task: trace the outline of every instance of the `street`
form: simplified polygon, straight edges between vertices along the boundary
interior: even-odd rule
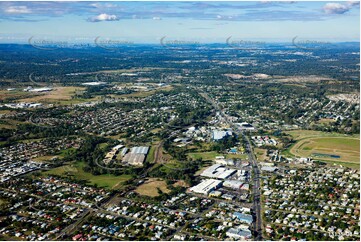
[[[255,157],[253,151],[249,138],[244,131],[239,129],[234,123],[230,121],[228,117],[223,111],[217,103],[209,97],[206,93],[203,92],[199,94],[206,99],[214,108],[214,109],[220,113],[220,114],[228,124],[238,136],[242,136],[246,142],[246,151],[248,154],[249,161],[252,166],[253,172],[253,215],[254,219],[253,226],[253,232],[255,240],[259,241],[262,240],[262,223],[261,210],[260,187],[260,171]]]

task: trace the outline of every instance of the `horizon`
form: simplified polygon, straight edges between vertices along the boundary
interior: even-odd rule
[[[0,2],[1,9],[0,22],[0,43],[26,43],[31,36],[44,39],[52,37],[53,41],[66,39],[70,42],[93,42],[96,37],[112,39],[116,41],[124,41],[150,44],[157,43],[166,35],[168,39],[183,41],[197,41],[203,43],[223,43],[230,36],[236,39],[258,41],[287,42],[296,36],[305,40],[337,42],[360,42],[360,17],[359,2],[324,2],[278,2],[274,1],[262,2],[258,1],[222,2],[188,1],[186,2]]]

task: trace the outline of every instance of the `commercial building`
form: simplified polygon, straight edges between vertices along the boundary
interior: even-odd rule
[[[213,179],[206,179],[197,185],[190,188],[190,191],[197,193],[205,194],[206,195],[210,193],[212,191],[216,190],[216,189],[221,187],[223,182],[219,180]]]
[[[252,125],[246,122],[242,122],[244,123],[236,123],[236,125],[238,125],[240,129],[245,130],[254,131],[255,129]]]
[[[272,167],[274,166],[270,167],[272,166],[263,166],[261,169],[261,171],[268,172],[273,172],[278,169],[276,168],[278,167]]]
[[[226,179],[235,173],[238,170],[227,168],[219,164],[215,164],[213,165],[202,172],[201,175],[202,176],[211,178]]]
[[[235,180],[226,180],[223,184],[224,187],[227,187],[232,189],[237,190],[241,188],[243,184],[243,182]]]
[[[222,192],[218,191],[212,191],[209,193],[209,197],[220,197],[222,194]]]
[[[234,164],[234,163],[233,159],[225,159],[225,157],[223,156],[216,156],[215,161],[218,164],[224,165],[228,165],[233,166]]]
[[[234,228],[230,228],[226,233],[227,236],[231,238],[233,238],[239,240],[246,240],[251,238],[252,236],[252,234],[250,230],[248,229]]]
[[[232,131],[214,130],[213,133],[213,140],[220,140],[227,136],[231,136],[232,135]]]

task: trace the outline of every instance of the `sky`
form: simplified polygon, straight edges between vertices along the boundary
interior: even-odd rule
[[[271,42],[287,42],[295,38],[312,41],[327,41],[331,42],[352,41],[359,41],[360,31],[360,2],[334,2],[328,1],[316,2],[274,1],[208,2],[202,1],[168,2],[47,2],[14,2],[0,2],[0,43],[19,43],[26,42],[30,39],[65,40],[71,42],[82,42],[107,41],[135,43],[158,43],[161,39],[166,42],[181,41],[188,43],[223,43],[230,38],[234,40],[247,40]]]

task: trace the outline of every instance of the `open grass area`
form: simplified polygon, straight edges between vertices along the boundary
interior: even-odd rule
[[[286,131],[285,133],[290,135],[292,136],[294,140],[300,140],[305,138],[314,137],[358,137],[359,139],[360,135],[347,135],[338,133],[334,133],[318,131],[310,130],[293,130],[291,131]]]
[[[248,159],[248,155],[246,154],[226,154],[225,156],[228,160],[228,158],[231,159],[241,159],[243,160]]]
[[[49,161],[55,157],[60,157],[56,155],[48,155],[46,156],[42,156],[31,159],[34,161],[40,162]]]
[[[20,90],[9,91],[5,90],[0,90],[0,101],[10,101],[24,98],[31,97],[35,96],[35,94],[27,92]]]
[[[136,188],[138,189],[134,190],[141,195],[143,195],[153,197],[160,195],[158,191],[158,187],[163,193],[169,193],[170,191],[167,187],[165,180],[152,178],[152,179],[147,180],[146,182]]]
[[[17,100],[23,102],[38,102],[51,103],[55,103],[63,101],[67,101],[71,100],[74,95],[78,92],[84,91],[86,89],[83,87],[68,86],[66,87],[55,87],[52,91],[43,93],[37,93],[36,96],[35,96]]]
[[[184,187],[188,188],[190,186],[183,180],[178,180],[177,182],[172,185],[175,187]]]
[[[9,129],[15,129],[18,124],[23,124],[26,122],[16,121],[18,120],[6,119],[1,119],[0,122],[0,128]],[[8,110],[4,110],[2,111],[6,111]]]
[[[99,175],[95,176],[90,173],[84,172],[83,168],[85,164],[81,162],[76,163],[62,166],[43,172],[44,175],[53,175],[66,176],[70,175],[79,180],[84,180],[88,181],[88,184],[94,185],[95,183],[98,187],[102,187],[110,189],[116,189],[120,187],[127,180],[131,179],[131,175],[125,175],[117,176],[109,174]]]
[[[158,91],[169,91],[173,89],[173,87],[171,86],[166,86],[164,87],[158,88],[154,90],[146,91],[140,91],[129,94],[120,95],[120,97],[127,97],[131,98],[132,97],[136,97],[140,98],[145,97],[152,95]]]
[[[119,140],[120,139],[126,140],[125,139],[121,137],[123,136],[127,133],[121,133],[119,134],[110,136],[106,136],[106,138]]]
[[[154,162],[154,158],[155,148],[154,146],[151,146],[148,155],[147,153],[146,161],[149,162]]]
[[[188,153],[188,155],[189,157],[195,160],[201,158],[203,159],[201,160],[214,160],[216,156],[222,156],[224,155],[213,151],[210,152],[204,152]]]
[[[2,115],[16,113],[16,111],[8,110],[0,110],[0,115]]]
[[[98,146],[99,148],[104,150],[108,145],[105,141],[104,143],[103,143],[98,144]]]
[[[218,153],[214,151],[210,151],[212,152],[196,152],[188,153],[188,156],[194,160],[201,158],[203,159],[201,160],[214,160],[216,156],[223,156],[228,159],[247,159],[248,156],[245,154],[224,154]]]
[[[332,165],[340,165],[351,168],[351,169],[360,170],[360,164],[358,163],[343,162],[335,161],[331,161],[333,162],[325,160],[324,162],[326,162]],[[319,160],[322,161],[324,160]]]
[[[267,159],[267,151],[266,149],[256,148],[254,150],[254,154],[255,154],[258,161],[263,161]]]
[[[82,98],[72,98],[78,93],[82,93],[85,89],[85,87],[68,86],[64,87],[55,87],[52,91],[40,93],[33,93],[22,91],[6,91],[0,90],[0,96],[1,96],[0,100],[13,100],[17,102],[36,102],[56,104],[63,105],[69,105],[82,103],[84,102],[95,101],[101,99],[98,96],[93,98],[88,99]]]
[[[360,160],[360,140],[359,135],[347,135],[335,133],[330,133],[317,131],[303,130],[296,131],[290,131],[288,132],[297,142],[288,149],[283,152],[283,155],[289,156],[304,157],[311,157],[315,159],[331,163],[342,164],[350,166],[354,168],[359,168]]]
[[[333,122],[335,122],[335,120],[326,118],[322,118],[324,119],[320,119],[318,122],[318,123],[325,124],[329,124]]]

